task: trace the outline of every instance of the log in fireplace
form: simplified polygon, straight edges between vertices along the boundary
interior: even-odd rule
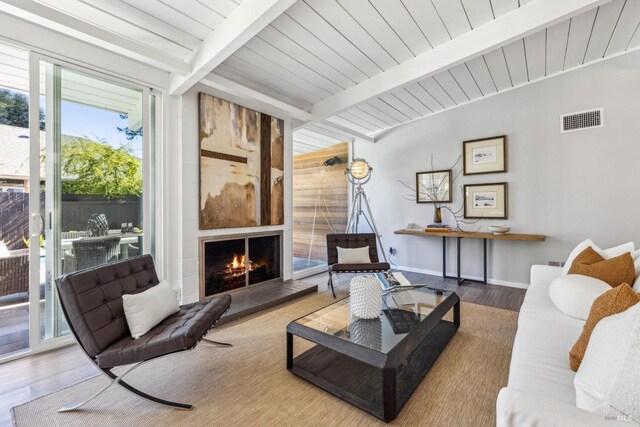
[[[282,264],[282,233],[261,233],[241,236],[205,237],[200,238],[200,297],[204,298],[216,294],[248,287],[256,284],[281,280]]]

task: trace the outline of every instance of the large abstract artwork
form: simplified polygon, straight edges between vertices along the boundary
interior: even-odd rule
[[[283,184],[284,156],[284,124],[282,120],[221,99],[201,92],[199,98],[200,178],[200,229],[211,229],[268,225],[279,225],[284,223],[284,188]]]

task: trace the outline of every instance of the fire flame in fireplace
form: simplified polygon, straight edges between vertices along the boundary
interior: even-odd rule
[[[240,260],[238,260],[238,256],[236,255],[235,254],[231,264],[228,265],[229,268],[237,269],[238,268],[245,265],[245,256],[243,255]]]
[[[246,261],[245,255],[239,256],[234,254],[232,261],[226,265],[227,269],[227,274],[233,277],[236,277],[255,270],[259,266],[256,266],[254,262],[250,260]]]

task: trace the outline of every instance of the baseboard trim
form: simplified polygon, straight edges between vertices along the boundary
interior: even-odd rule
[[[522,289],[528,289],[528,284],[517,282],[507,281],[496,279],[488,278],[487,283],[494,285],[510,287]],[[429,270],[405,266],[397,266],[397,270],[403,270],[411,272],[437,276],[442,276],[442,271]],[[475,280],[481,280],[484,278],[477,276],[473,276],[465,275],[465,277]],[[448,272],[447,275],[456,276],[457,273],[453,272]]]

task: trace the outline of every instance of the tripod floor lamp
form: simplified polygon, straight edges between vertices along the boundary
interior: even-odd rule
[[[378,232],[363,186],[370,180],[373,169],[365,159],[358,158],[353,160],[345,172],[349,181],[355,186],[349,219],[347,224],[346,233],[357,233],[359,228],[361,218],[365,221],[376,236],[382,254],[385,261],[387,261],[387,256],[381,241],[381,236]]]

